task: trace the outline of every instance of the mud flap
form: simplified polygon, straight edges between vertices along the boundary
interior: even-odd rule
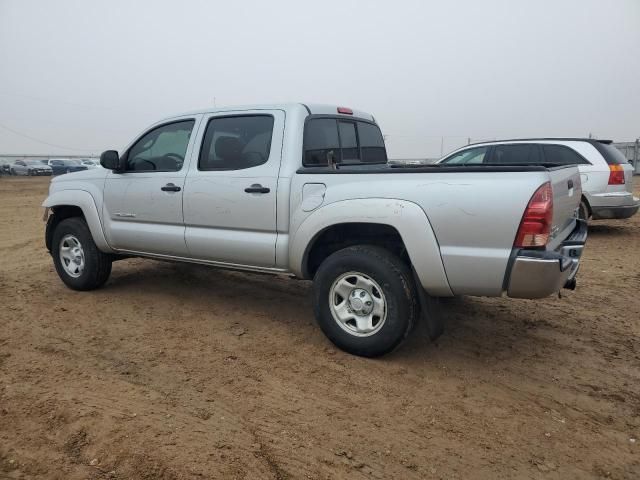
[[[431,341],[434,341],[444,333],[444,320],[442,315],[440,302],[438,298],[429,296],[424,290],[414,269],[412,267],[412,272],[413,274],[420,305],[421,320],[425,326],[429,337]]]

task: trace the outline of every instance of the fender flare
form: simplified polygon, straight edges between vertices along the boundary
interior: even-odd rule
[[[57,206],[74,206],[81,209],[93,239],[99,249],[106,253],[113,253],[114,251],[109,245],[106,239],[102,226],[99,213],[93,196],[88,192],[84,190],[63,190],[52,193],[48,196],[41,206],[48,208],[54,208]]]
[[[440,253],[440,248],[426,213],[415,203],[403,200],[378,198],[340,200],[321,207],[312,213],[300,223],[291,240],[289,252],[289,265],[296,276],[305,278],[305,264],[309,247],[321,233],[331,226],[344,223],[371,223],[388,225],[396,229],[402,238],[411,262],[424,289],[432,296],[453,296],[448,282]]]

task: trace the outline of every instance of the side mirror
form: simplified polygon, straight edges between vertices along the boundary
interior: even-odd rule
[[[114,150],[107,150],[102,153],[100,157],[100,162],[101,166],[107,169],[115,171],[121,171],[120,158],[118,152]]]

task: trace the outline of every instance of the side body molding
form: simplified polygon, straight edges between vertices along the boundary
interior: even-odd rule
[[[57,206],[75,206],[81,208],[94,241],[100,250],[106,253],[113,253],[114,251],[109,245],[104,234],[97,207],[93,197],[90,193],[84,190],[60,190],[49,195],[42,205],[44,207],[53,208]]]
[[[430,294],[436,296],[452,296],[440,254],[439,246],[428,218],[423,210],[415,203],[403,200],[374,198],[344,200],[328,204],[310,213],[294,227],[289,250],[289,265],[295,275],[304,278],[307,253],[314,240],[327,228],[337,224],[353,222],[383,224],[394,227],[399,233],[407,249],[409,257],[424,289]],[[300,215],[295,215],[293,219],[299,219]]]

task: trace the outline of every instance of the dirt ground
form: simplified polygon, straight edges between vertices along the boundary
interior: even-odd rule
[[[631,220],[593,223],[576,291],[540,301],[462,298],[446,303],[447,331],[436,343],[430,343],[420,328],[399,351],[376,361],[353,357],[334,348],[315,325],[311,308],[311,288],[307,282],[137,259],[116,262],[110,282],[99,291],[82,293],[69,290],[59,281],[43,243],[42,201],[47,191],[48,178],[0,178],[0,478],[95,479],[283,479],[304,478],[497,479],[640,478],[640,214]]]

